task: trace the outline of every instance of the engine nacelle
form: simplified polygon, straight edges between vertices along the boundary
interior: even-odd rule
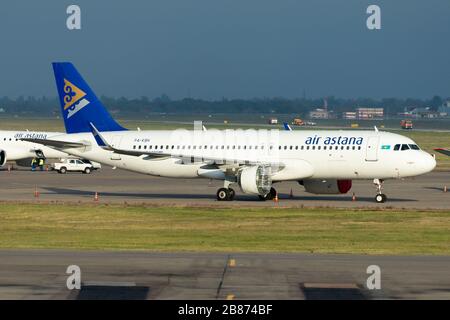
[[[7,156],[5,151],[4,150],[0,150],[0,167],[3,167],[5,164],[7,160]]]
[[[308,180],[302,180],[298,182],[305,187],[305,191],[310,193],[317,194],[345,194],[351,189],[352,185],[352,180],[327,180],[312,179]]]
[[[242,191],[247,194],[260,195],[264,196],[268,194],[272,186],[271,171],[271,166],[257,165],[259,166],[254,166],[246,167],[241,170],[238,175],[238,183]]]

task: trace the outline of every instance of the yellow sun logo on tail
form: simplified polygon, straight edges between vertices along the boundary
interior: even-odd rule
[[[64,100],[64,110],[68,109],[70,107],[76,102],[78,101],[85,96],[87,94],[67,80],[65,79],[64,79],[64,93],[65,91]]]

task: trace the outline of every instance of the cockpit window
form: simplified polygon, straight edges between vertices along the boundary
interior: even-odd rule
[[[401,145],[400,144],[396,144],[394,147],[394,151],[398,151],[399,150]]]
[[[402,144],[401,149],[402,151],[407,150],[409,150],[410,149],[408,145],[406,144]]]
[[[420,150],[420,147],[419,149],[418,145],[413,144],[409,144],[409,147],[413,150]]]

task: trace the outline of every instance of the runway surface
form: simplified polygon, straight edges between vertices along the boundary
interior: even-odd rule
[[[214,254],[180,253],[176,254],[164,253],[129,253],[29,250],[0,250],[0,299],[185,299],[393,299],[450,299],[450,257],[412,257],[292,254]],[[66,270],[69,265],[78,265],[81,270],[81,290],[69,290],[66,285],[67,277]],[[367,268],[371,265],[378,265],[380,270],[381,289],[369,290],[367,286]]]
[[[168,206],[175,205],[214,206],[277,206],[298,207],[304,206],[313,207],[317,206],[326,207],[373,207],[378,208],[387,207],[429,209],[450,209],[450,173],[446,172],[435,172],[416,178],[401,180],[389,180],[384,183],[384,192],[388,197],[388,201],[383,204],[374,203],[375,188],[371,181],[354,181],[352,189],[347,195],[315,195],[304,192],[304,188],[295,182],[285,182],[274,185],[279,193],[279,202],[275,204],[271,201],[265,202],[259,201],[257,197],[242,194],[237,186],[233,187],[237,193],[235,201],[229,202],[217,202],[216,197],[216,190],[223,185],[219,182],[202,179],[174,179],[155,177],[105,167],[89,175],[78,173],[59,174],[55,172],[32,172],[26,169],[8,171],[3,168],[0,172],[1,190],[0,201],[41,201],[92,202],[96,191],[99,196],[99,202],[118,203],[151,203]],[[35,187],[39,192],[39,198],[34,197]],[[352,192],[356,193],[356,201],[352,201]],[[443,192],[444,186],[449,187],[449,192]],[[289,197],[292,189],[293,198]]]

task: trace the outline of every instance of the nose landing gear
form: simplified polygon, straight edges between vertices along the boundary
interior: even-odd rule
[[[387,196],[386,195],[382,193],[382,188],[383,180],[379,179],[374,179],[373,182],[377,189],[377,194],[375,197],[375,201],[378,203],[382,203],[386,202],[387,198]]]

